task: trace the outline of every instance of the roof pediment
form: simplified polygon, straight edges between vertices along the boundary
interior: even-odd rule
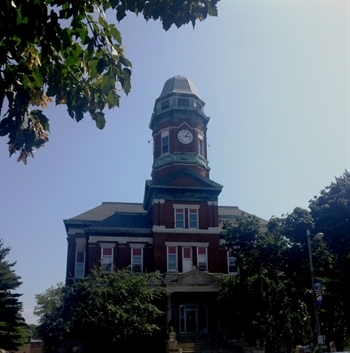
[[[219,184],[208,178],[206,178],[199,174],[188,168],[185,168],[161,179],[152,182],[152,185],[157,186],[175,186],[182,185],[205,188],[215,188],[222,189],[223,186]]]
[[[217,292],[218,290],[217,281],[221,278],[222,274],[212,274],[197,270],[198,269],[194,269],[184,273],[167,274],[165,278],[164,283],[169,290],[175,292],[185,292],[189,291],[206,292]]]
[[[222,190],[223,186],[199,174],[188,168],[185,168],[158,180],[150,180],[146,181],[143,205],[145,210],[150,210],[152,205],[152,200],[155,199],[180,200],[203,201],[217,201],[218,196]]]

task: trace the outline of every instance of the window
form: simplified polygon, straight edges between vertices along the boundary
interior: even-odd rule
[[[207,247],[197,247],[197,259],[198,267],[197,265],[198,270],[203,271],[208,271],[207,260]]]
[[[182,98],[178,98],[178,106],[182,106],[189,107],[189,99]]]
[[[84,277],[85,263],[85,252],[81,251],[76,251],[75,271],[75,278],[82,278]]]
[[[184,228],[185,226],[185,221],[184,212],[185,210],[181,208],[182,209],[175,209],[175,228]]]
[[[175,228],[198,229],[199,227],[199,205],[176,204],[173,204],[174,212],[174,226]]]
[[[131,251],[131,262],[132,272],[143,272],[143,260],[142,262],[143,254],[143,249],[141,248],[132,248]]]
[[[164,100],[166,101],[161,102],[161,109],[164,109],[169,107],[169,100]]]
[[[237,258],[233,256],[231,250],[230,250],[226,253],[228,253],[228,273],[233,273],[238,274],[239,271],[237,266],[236,263]]]
[[[203,155],[203,136],[202,134],[198,134],[198,153],[201,155]]]
[[[113,270],[113,248],[110,248],[105,247],[101,248],[101,267],[107,272],[112,272]]]
[[[196,209],[190,209],[188,210],[189,228],[198,228],[198,210]]]
[[[163,154],[169,152],[169,131],[163,131],[161,134],[161,153]]]
[[[177,247],[175,246],[170,246],[168,247],[167,248],[167,257],[168,261],[167,268],[168,271],[177,271]]]

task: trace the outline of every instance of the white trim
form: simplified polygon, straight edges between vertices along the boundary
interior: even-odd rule
[[[89,239],[89,244],[93,244],[98,242],[101,241],[111,241],[116,243],[117,242],[120,244],[126,244],[126,243],[135,241],[148,243],[153,244],[153,237],[135,237],[115,236],[90,236]]]
[[[141,249],[145,248],[145,244],[133,243],[129,243],[130,248],[137,248]]]
[[[175,208],[179,209],[183,208],[192,209],[197,209],[197,211],[200,207],[200,205],[196,205],[184,204],[173,204],[173,208],[175,209]]]
[[[216,201],[207,201],[207,204],[210,205],[217,206],[218,204],[218,202]]]
[[[113,248],[117,245],[114,243],[99,243],[100,247],[103,248]]]
[[[82,234],[84,234],[84,229],[78,228],[73,228],[69,227],[67,233],[67,235]]]
[[[165,203],[165,199],[153,199],[153,204],[157,203],[164,204]]]
[[[209,245],[209,243],[193,242],[165,242],[165,245],[168,246],[183,246],[187,247],[191,246],[200,247],[208,247]]]
[[[222,230],[221,227],[209,227],[208,229],[188,228],[167,228],[164,226],[160,226],[154,225],[152,229],[153,233],[162,233],[183,234],[220,234]]]

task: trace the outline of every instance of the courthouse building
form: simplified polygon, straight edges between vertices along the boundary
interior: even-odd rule
[[[142,203],[112,202],[105,202],[94,208],[64,221],[68,244],[66,282],[71,283],[74,279],[83,277],[96,265],[103,267],[107,272],[128,267],[134,272],[160,272],[168,293],[164,307],[165,314],[164,323],[172,322],[177,333],[193,333],[199,330],[205,333],[215,332],[217,323],[215,301],[218,292],[217,281],[220,277],[227,275],[236,275],[238,270],[235,264],[235,259],[226,249],[220,220],[243,213],[237,206],[218,206],[218,197],[224,187],[211,179],[207,156],[207,125],[209,120],[204,111],[204,103],[192,82],[183,76],[176,76],[166,81],[160,95],[155,101],[154,109],[149,126],[152,131],[154,144],[152,172],[150,180],[146,180]]]

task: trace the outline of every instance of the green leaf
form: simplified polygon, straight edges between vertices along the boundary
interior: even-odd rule
[[[95,112],[93,116],[93,120],[95,120],[96,126],[98,128],[101,130],[105,127],[106,121],[105,116],[103,112]]]
[[[217,17],[218,15],[218,10],[216,6],[212,6],[210,2],[208,4],[208,12],[209,16],[213,16]]]
[[[123,65],[130,68],[132,67],[132,63],[127,59],[126,58],[121,56],[119,59],[119,62]]]
[[[104,58],[100,58],[98,61],[96,66],[97,72],[101,74],[104,70],[106,66],[106,63]]]
[[[104,75],[103,76],[101,84],[101,87],[104,94],[108,95],[109,92],[115,88],[115,80],[113,76],[107,73]]]
[[[39,88],[41,88],[43,85],[43,78],[41,74],[36,70],[34,72],[33,70],[33,75],[35,82],[36,86]]]
[[[70,47],[72,40],[71,36],[70,31],[68,28],[64,28],[66,29],[63,29],[59,36],[60,36],[61,39],[63,43],[63,47],[66,48]]]
[[[115,40],[120,44],[122,44],[122,39],[121,35],[119,31],[115,26],[114,24],[110,24],[108,27],[110,34],[111,35],[112,35]]]
[[[113,9],[116,9],[114,8],[118,5],[119,1],[120,0],[110,0],[110,3]]]
[[[118,106],[119,108],[119,102],[120,96],[113,90],[109,92],[107,96],[107,101],[109,109],[110,108],[114,108],[112,107]]]
[[[126,94],[128,94],[130,92],[131,88],[131,72],[128,68],[124,68],[123,70],[125,75],[124,74],[125,80],[123,86],[123,88]]]
[[[97,65],[99,60],[95,59],[88,62],[88,64],[87,71],[89,72],[91,79],[95,79],[98,75]]]

